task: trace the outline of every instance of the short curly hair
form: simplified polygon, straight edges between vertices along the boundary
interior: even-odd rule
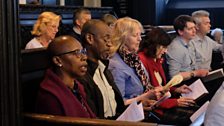
[[[194,20],[196,24],[200,24],[202,21],[201,17],[209,17],[209,15],[210,15],[208,11],[203,10],[200,10],[196,11],[192,13],[192,17]]]
[[[187,22],[190,22],[195,23],[192,17],[188,15],[181,15],[176,18],[175,19],[173,24],[174,26],[174,28],[177,34],[179,35],[178,29],[179,30],[183,31],[186,26]]]

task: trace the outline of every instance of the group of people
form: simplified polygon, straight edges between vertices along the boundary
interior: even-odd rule
[[[145,111],[154,112],[161,120],[152,120],[159,123],[172,124],[181,124],[185,125],[191,123],[189,118],[197,109],[193,98],[180,97],[180,93],[188,93],[192,90],[185,84],[177,87],[173,87],[168,90],[163,89],[169,79],[166,76],[162,65],[165,60],[169,67],[169,78],[179,74],[186,80],[196,77],[203,77],[207,75],[210,69],[212,55],[212,51],[217,49],[222,51],[223,47],[206,36],[211,28],[208,11],[196,11],[191,16],[185,15],[181,15],[176,18],[174,22],[174,28],[178,36],[172,41],[170,37],[162,28],[155,27],[142,38],[142,34],[144,30],[140,22],[134,19],[127,17],[117,19],[114,15],[106,14],[100,19],[91,19],[91,12],[83,8],[74,11],[74,27],[70,33],[55,38],[60,23],[61,17],[51,12],[44,12],[39,16],[37,21],[34,26],[32,33],[35,37],[27,44],[26,49],[44,47],[46,47],[49,53],[51,62],[51,66],[46,72],[45,77],[40,86],[36,104],[36,112],[50,114],[78,117],[116,119],[133,101],[142,102]],[[171,98],[166,99],[159,105],[151,107],[164,93],[172,93]],[[149,116],[145,119],[151,119]],[[167,53],[165,58],[164,53]]]

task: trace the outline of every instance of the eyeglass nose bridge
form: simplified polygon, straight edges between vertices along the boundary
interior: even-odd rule
[[[87,56],[87,51],[85,47],[84,49],[80,50],[79,55],[80,58],[83,57]]]

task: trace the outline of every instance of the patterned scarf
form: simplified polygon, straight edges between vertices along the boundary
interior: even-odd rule
[[[150,82],[148,77],[145,72],[145,71],[142,65],[143,65],[140,60],[137,54],[138,53],[129,53],[123,48],[125,47],[121,47],[118,52],[121,57],[126,64],[130,66],[130,67],[135,69],[135,71],[137,74],[137,75],[141,81],[144,88],[145,88],[145,92],[147,92],[149,90],[153,89],[153,87]]]

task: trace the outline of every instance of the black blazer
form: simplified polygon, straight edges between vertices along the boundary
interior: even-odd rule
[[[95,83],[93,79],[93,76],[98,65],[98,64],[95,63],[89,60],[87,60],[88,64],[88,68],[87,73],[84,77],[78,79],[83,85],[85,89],[88,104],[97,117],[101,118],[105,118],[104,115],[103,97],[101,92],[97,85]],[[120,92],[114,81],[113,77],[111,73],[108,69],[108,67],[109,61],[101,61],[105,64],[106,68],[104,72],[106,79],[107,77],[108,82],[111,86],[114,91],[115,95],[115,99],[117,103],[116,113],[115,117],[110,117],[108,118],[114,119],[122,113],[125,109],[124,101]]]
[[[81,39],[81,35],[77,33],[72,29],[73,30],[69,31],[69,35],[73,37],[79,41],[81,43],[82,43]]]

